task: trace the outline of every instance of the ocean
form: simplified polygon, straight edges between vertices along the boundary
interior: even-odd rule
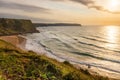
[[[120,26],[58,26],[54,27],[52,26],[50,27],[37,27],[37,28],[40,32],[41,33],[28,34],[24,36],[27,40],[26,47],[28,50],[32,50],[36,52],[41,53],[53,58],[58,59],[61,61],[62,61],[66,60],[76,64],[87,65],[89,65],[96,68],[100,71],[104,71],[108,74],[105,75],[111,75],[114,77],[119,77],[120,73]]]

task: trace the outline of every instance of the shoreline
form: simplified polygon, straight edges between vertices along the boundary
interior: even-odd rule
[[[112,79],[116,79],[114,80],[120,79],[120,76],[119,78],[117,77],[110,76],[110,74],[109,74],[104,70],[102,71],[98,68],[94,66],[90,65],[90,69],[88,64],[80,63],[76,64],[78,63],[75,63],[75,61],[67,60],[68,61],[76,68],[79,69],[87,70],[93,75],[97,75],[107,77],[111,79],[114,78]],[[4,40],[11,43],[12,44],[18,47],[23,50],[28,51],[30,50],[26,49],[26,45],[27,39],[21,35],[13,35],[11,36],[0,36],[0,39]],[[49,49],[47,50],[45,51],[48,51],[48,53],[46,52],[47,53],[42,53],[39,51],[40,52],[35,52],[40,55],[44,55],[51,58],[55,59],[60,62],[62,62],[66,60],[66,59],[65,58],[61,58],[59,55],[59,57],[56,55],[53,54],[55,53],[51,54]],[[47,49],[47,47],[41,44],[42,48],[43,46],[45,50],[45,48]],[[111,74],[112,76],[112,73]]]
[[[78,62],[69,58],[69,59],[56,54],[49,49],[48,47],[41,43],[39,43],[44,50],[46,52],[41,53],[41,50],[33,50],[35,52],[39,54],[40,55],[46,55],[48,57],[55,59],[60,62],[67,61],[68,61],[75,67],[79,69],[81,68],[87,70],[89,70],[91,74],[92,72],[93,75],[97,75],[95,74],[102,76],[110,78],[120,79],[119,73],[118,75],[116,75],[114,74],[113,76],[114,71],[113,73],[111,69],[110,71],[108,70],[104,67],[96,66],[89,64],[81,62]],[[33,49],[31,48],[28,50],[32,50]],[[87,68],[90,66],[92,68]]]

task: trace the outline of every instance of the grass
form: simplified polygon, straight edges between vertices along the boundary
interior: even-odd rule
[[[78,69],[74,68],[68,61],[64,61],[63,63],[57,61],[57,60],[49,58],[43,55],[38,55],[32,51],[28,51],[28,52],[23,51],[16,47],[11,44],[4,41],[0,40],[0,80],[111,80],[109,79],[101,76],[95,75],[91,75],[88,70]]]

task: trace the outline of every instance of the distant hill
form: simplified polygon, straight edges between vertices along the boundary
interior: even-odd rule
[[[6,35],[19,34],[28,33],[37,32],[36,28],[34,26],[30,20],[16,19],[10,19],[4,18],[0,18],[0,35]]]
[[[34,23],[33,22],[34,26],[39,27],[39,26],[43,27],[54,26],[81,26],[81,24],[71,23]]]

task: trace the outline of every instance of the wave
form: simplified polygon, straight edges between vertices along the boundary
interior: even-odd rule
[[[92,38],[81,36],[81,37],[89,40],[96,41],[104,43],[114,44],[116,43],[112,43],[107,41],[100,40],[93,38]]]
[[[90,54],[92,53],[85,53],[77,52],[73,52],[71,53],[77,54],[83,56],[91,57],[97,59],[101,60],[108,61],[120,64],[120,61],[109,59],[97,56],[93,55]]]
[[[69,45],[73,43],[69,43],[69,44],[64,41],[58,38],[60,37],[60,36],[54,33],[51,34],[57,37],[53,38],[50,38],[54,40],[52,41],[58,41],[59,42],[66,47],[72,49],[76,50],[76,48],[72,47],[73,46]],[[63,33],[63,36],[64,34],[66,38],[67,37],[71,40],[75,40],[77,42],[73,42],[77,44],[78,41],[79,40],[67,34]],[[82,46],[78,46],[81,48],[82,48],[86,49],[84,48],[89,49],[96,51],[100,51],[101,50],[97,50],[89,47]],[[73,44],[74,46],[76,45],[74,44]]]
[[[79,39],[73,39],[79,42],[78,43],[85,45],[90,46],[101,49],[111,51],[115,52],[120,53],[120,51],[116,50],[109,49],[104,47],[98,46],[94,44],[84,42],[77,40]]]
[[[70,60],[72,62],[84,65],[88,65],[92,67],[94,67],[106,70],[117,73],[120,73],[120,71],[112,69],[106,67],[95,65],[82,62],[81,62]]]
[[[112,69],[105,67],[99,66],[96,64],[83,62],[73,60],[69,59],[70,62],[77,63],[84,65],[87,65],[85,66],[90,65],[92,68],[92,66],[95,67],[103,69],[114,72],[119,73],[120,73],[120,71]],[[110,61],[110,62],[119,63],[120,65],[120,61],[118,61],[107,59],[100,57],[95,56],[88,53],[74,52],[72,52],[72,53],[84,56],[86,56],[94,58],[101,60]],[[44,46],[44,49],[50,53],[58,58],[65,60],[66,60],[66,58],[62,56],[59,56],[55,53],[48,47],[44,44],[39,42],[39,43],[43,48]],[[67,58],[67,60],[68,60],[68,59]]]
[[[96,57],[95,54],[93,53],[90,54],[89,52],[86,52],[86,53],[81,53],[81,51],[79,49],[76,49],[77,48],[72,46],[72,45],[70,45],[71,43],[69,44],[57,38],[57,37],[59,37],[58,35],[55,35],[56,36],[56,38],[51,38],[50,42],[56,42],[56,41],[59,42],[61,45],[58,44],[59,46],[64,45],[64,47],[68,48],[67,52],[70,52],[70,53],[77,54],[77,55],[87,56],[92,58],[99,59],[99,60],[105,60],[106,61],[114,62],[114,63],[120,63],[120,61],[112,60],[112,59],[107,59],[102,57],[98,57],[98,55]],[[100,48],[105,50],[109,50],[109,51],[115,51],[115,52],[119,52],[114,50],[107,49],[103,47],[101,47],[93,44],[90,44],[90,43],[84,43],[84,42],[78,41],[77,39],[71,38],[71,39],[77,40],[79,43],[83,44],[83,45],[89,45],[89,46],[92,46],[96,48]],[[100,52],[100,50],[97,50],[93,48],[87,47],[84,46],[83,48],[88,48],[88,49],[91,49],[91,50],[98,51]],[[60,50],[64,50],[65,51],[65,49],[60,49]],[[82,48],[82,46],[79,47]],[[76,52],[73,52],[73,51],[76,51]],[[79,54],[80,52],[81,54]],[[70,37],[70,36],[69,36]],[[74,45],[75,46],[75,45]],[[92,54],[92,55],[91,55]]]

